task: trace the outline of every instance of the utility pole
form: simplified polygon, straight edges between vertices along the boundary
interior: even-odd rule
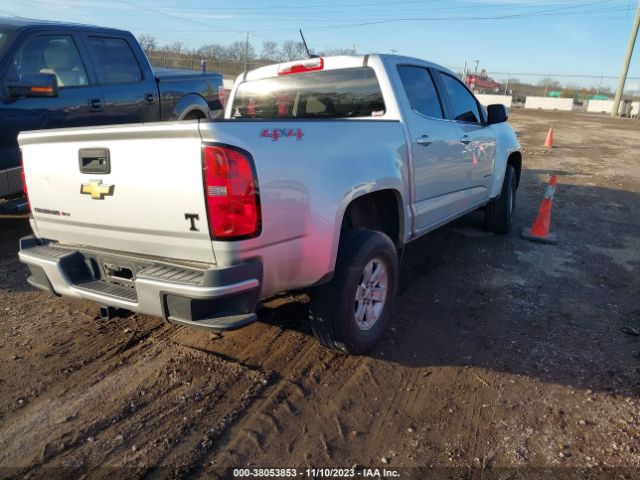
[[[244,55],[244,72],[248,72],[248,58],[249,44],[249,40],[250,32],[247,31],[246,34],[245,44]]]
[[[621,75],[614,100],[613,106],[611,114],[613,117],[617,116],[619,112],[619,108],[627,76],[630,63],[640,24],[640,0],[636,9],[636,13],[632,29],[622,70]]]

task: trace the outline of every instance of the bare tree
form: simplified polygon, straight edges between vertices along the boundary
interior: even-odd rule
[[[265,40],[262,44],[261,58],[267,60],[277,60],[279,57],[278,46],[276,42],[269,40]]]
[[[538,83],[539,86],[542,86],[547,88],[556,89],[560,89],[561,87],[561,83],[551,77],[543,77]]]
[[[281,54],[282,60],[289,61],[300,59],[306,57],[306,50],[303,43],[290,40],[288,40],[282,43]]]
[[[177,41],[170,44],[165,45],[163,48],[164,51],[170,52],[178,54],[185,53],[185,47],[183,43],[179,41]]]
[[[145,52],[153,51],[157,49],[157,42],[154,36],[147,34],[142,34],[138,37],[138,41],[140,45]]]
[[[234,41],[228,48],[228,56],[230,60],[238,61],[239,62],[245,60],[245,55],[247,60],[251,60],[255,58],[256,54],[253,46],[251,43],[247,43],[243,41]]]
[[[204,56],[209,58],[224,59],[228,58],[229,54],[228,47],[218,44],[210,44],[200,47],[197,51],[198,55]]]

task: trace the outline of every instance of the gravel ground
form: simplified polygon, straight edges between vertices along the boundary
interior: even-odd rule
[[[523,144],[525,160],[514,233],[503,237],[484,232],[481,212],[473,213],[408,246],[402,268],[400,293],[387,339],[367,357],[346,357],[321,348],[310,335],[304,294],[280,296],[267,302],[256,325],[220,336],[163,323],[159,318],[124,313],[108,322],[99,321],[97,306],[87,302],[56,298],[27,286],[27,271],[16,259],[18,237],[30,233],[26,218],[0,218],[0,461],[0,476],[62,477],[181,478],[200,476],[231,478],[235,467],[322,467],[398,469],[403,478],[606,478],[616,475],[640,478],[640,170],[640,121],[577,113],[513,111],[511,120]],[[517,234],[534,219],[550,173],[559,175],[551,228],[560,235],[559,245],[530,244]],[[556,149],[541,147],[549,127],[554,126]]]

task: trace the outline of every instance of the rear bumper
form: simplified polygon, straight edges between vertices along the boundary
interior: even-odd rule
[[[34,287],[52,292],[57,295],[90,300],[100,304],[161,317],[169,321],[212,330],[229,330],[241,327],[256,320],[255,309],[259,299],[263,265],[255,260],[224,268],[198,268],[191,266],[179,266],[158,260],[120,255],[116,253],[81,249],[77,250],[40,241],[32,236],[21,238],[19,257],[32,271],[28,281]],[[108,277],[103,268],[105,262],[128,266],[135,273],[130,281],[118,282]]]

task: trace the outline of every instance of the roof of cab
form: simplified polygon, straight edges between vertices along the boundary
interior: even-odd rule
[[[418,62],[423,65],[432,68],[447,72],[456,75],[450,69],[426,60],[405,56],[389,54],[360,54],[356,55],[332,56],[322,57],[324,61],[324,69],[330,69],[352,67],[364,65],[368,58],[377,57],[384,62],[388,60],[393,63],[398,64],[406,63],[411,64]],[[276,63],[254,69],[239,75],[238,79],[245,81],[253,80],[277,76],[280,67],[311,59],[302,58],[297,60]]]
[[[30,19],[17,17],[13,18],[5,17],[0,17],[0,28],[12,31],[32,30],[49,29],[73,31],[78,30],[90,30],[97,31],[102,30],[112,32],[128,33],[128,32],[118,29],[97,26],[91,25],[66,22],[60,22],[34,19]]]

